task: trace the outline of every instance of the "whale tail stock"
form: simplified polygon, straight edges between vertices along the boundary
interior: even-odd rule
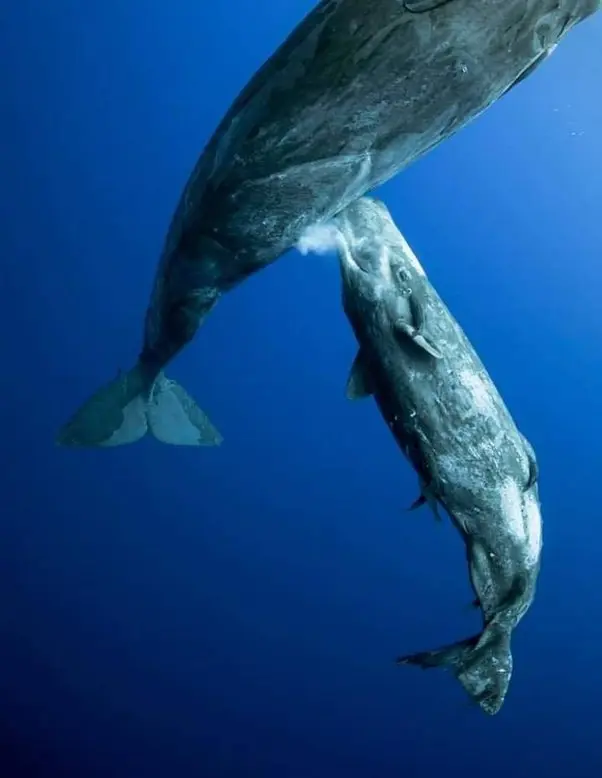
[[[148,433],[163,443],[175,445],[200,446],[214,446],[222,443],[222,437],[193,399],[182,386],[166,378],[163,372],[150,371],[139,362],[129,371],[122,373],[99,390],[81,406],[59,432],[57,439],[58,445],[80,447],[111,447],[135,442]]]
[[[493,715],[499,711],[504,701],[509,685],[512,672],[512,657],[510,649],[510,633],[496,625],[489,625],[480,634],[436,650],[423,652],[400,657],[396,660],[396,664],[413,664],[425,669],[436,667],[446,667],[450,669],[476,704],[488,714]]]

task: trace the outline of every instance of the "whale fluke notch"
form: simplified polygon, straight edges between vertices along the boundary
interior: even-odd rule
[[[136,442],[148,433],[163,443],[185,446],[216,446],[222,442],[222,437],[196,403],[180,385],[166,377],[162,372],[152,374],[139,363],[127,372],[119,371],[117,377],[97,391],[74,415],[62,428],[57,438],[58,445],[77,447],[114,447]]]

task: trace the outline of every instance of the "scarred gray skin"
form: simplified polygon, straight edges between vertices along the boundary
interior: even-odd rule
[[[220,295],[276,259],[298,241],[307,226],[329,219],[353,200],[397,173],[474,118],[532,70],[571,27],[597,10],[602,0],[413,0],[322,0],[255,75],[230,108],[202,154],[184,190],[169,229],[148,310],[141,361],[150,376],[156,374],[191,338]]]
[[[221,295],[273,261],[299,241],[308,226],[326,222],[348,204],[386,180],[461,128],[533,70],[572,26],[598,9],[602,0],[322,0],[256,74],[234,102],[199,159],[182,194],[167,235],[146,316],[142,349],[135,364],[99,389],[75,411],[56,436],[59,445],[105,447],[131,443],[149,433],[160,442],[176,445],[218,445],[223,437],[184,387],[165,375],[164,368],[189,341]]]
[[[402,451],[418,473],[424,498],[435,510],[438,502],[445,508],[465,542],[471,582],[483,615],[483,630],[479,635],[441,649],[399,658],[398,663],[450,667],[473,699],[489,714],[497,713],[504,701],[512,670],[510,639],[512,631],[532,603],[539,570],[542,532],[535,453],[519,430],[471,344],[433,287],[382,203],[362,197],[333,219],[337,228],[345,310],[360,347],[348,384],[349,397],[373,396]]]

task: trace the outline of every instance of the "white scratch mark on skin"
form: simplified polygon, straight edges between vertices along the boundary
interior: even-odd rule
[[[480,375],[474,371],[465,369],[460,372],[460,381],[470,392],[476,407],[479,411],[485,414],[490,415],[495,412],[495,405],[492,399],[489,387]]]
[[[524,504],[526,523],[526,531],[530,558],[535,562],[540,554],[542,546],[542,523],[540,507],[533,491],[530,489],[529,493],[524,495],[525,505]]]
[[[380,269],[382,278],[389,284],[392,283],[392,278],[390,260],[390,253],[389,248],[385,245],[383,245],[381,250],[379,259],[380,261]]]
[[[532,490],[526,494],[514,479],[506,479],[501,490],[502,512],[508,529],[516,539],[520,541],[527,549],[529,560],[534,563],[540,554],[542,537],[541,526],[541,516],[538,503]]]
[[[501,500],[502,514],[506,521],[506,526],[513,536],[522,541],[526,539],[525,534],[525,529],[522,514],[522,495],[518,485],[514,479],[506,479],[500,491]]]

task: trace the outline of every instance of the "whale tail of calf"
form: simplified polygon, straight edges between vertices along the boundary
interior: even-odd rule
[[[82,447],[110,447],[133,443],[149,433],[158,440],[167,444],[193,446],[215,446],[222,442],[221,436],[190,395],[177,383],[168,379],[162,372],[151,374],[138,362],[130,371],[121,373],[112,381],[104,386],[82,405],[58,433],[57,440],[58,445]]]
[[[446,667],[450,669],[468,693],[473,701],[480,706],[482,710],[491,715],[496,714],[502,706],[508,689],[512,672],[512,657],[510,649],[510,636],[507,631],[491,625],[480,634],[436,650],[402,656],[397,659],[397,664],[413,664],[425,669],[435,667]]]

